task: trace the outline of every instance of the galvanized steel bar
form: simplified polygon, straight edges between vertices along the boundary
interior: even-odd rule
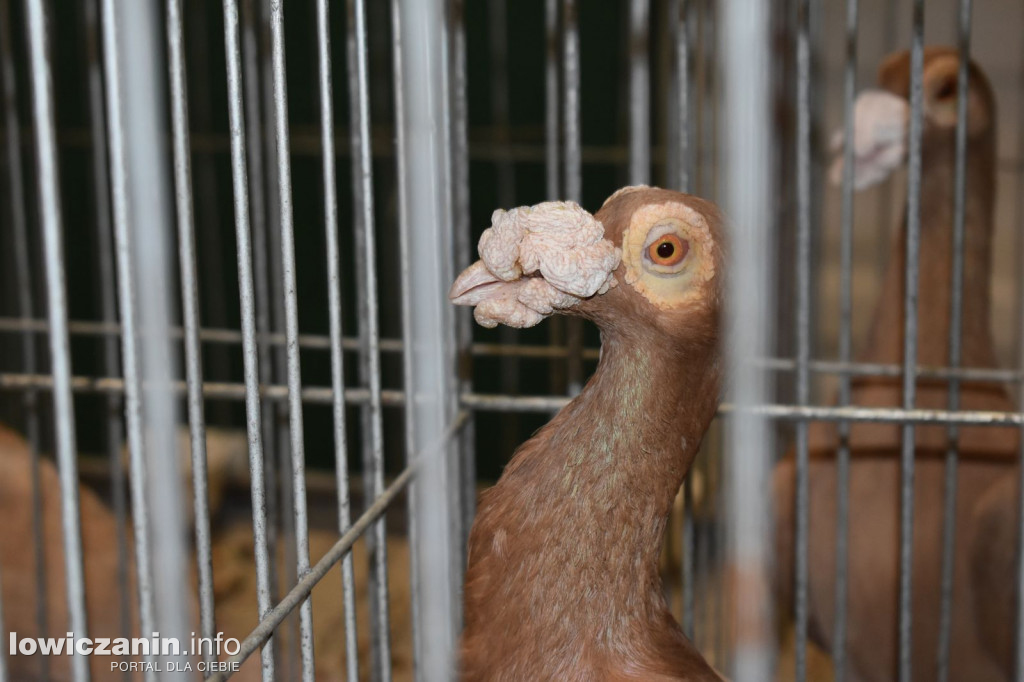
[[[413,413],[414,452],[419,457],[442,439],[456,415],[455,351],[450,331],[454,317],[445,295],[454,275],[447,245],[451,243],[449,208],[449,154],[444,12],[442,1],[401,0],[395,3],[395,53],[401,69],[396,72],[396,92],[400,92],[399,176],[404,196],[402,218],[407,223],[402,232],[407,239],[406,311],[408,316],[407,338],[418,340],[407,350],[406,361],[412,369],[407,377],[408,407]],[[453,487],[451,448],[444,448],[441,455],[420,468],[411,523],[416,531],[418,583],[415,631],[417,639],[417,679],[433,682],[452,679],[456,636],[460,626],[459,589],[461,560],[453,555],[459,546],[457,489]]]
[[[407,339],[412,339],[412,286],[410,278],[410,244],[408,202],[409,198],[407,160],[405,85],[400,0],[392,0],[391,7],[393,30],[392,50],[396,148],[398,163],[397,183],[398,193],[398,223],[400,250],[401,296],[402,327]],[[412,620],[413,666],[418,676],[425,656],[425,640],[423,629],[419,531],[416,523],[409,522],[408,529],[410,560],[410,606]],[[405,430],[406,468],[410,469],[416,465],[415,453],[416,443],[416,414],[407,406],[403,413]],[[408,391],[415,381],[411,342],[403,345],[403,387]],[[418,485],[412,478],[408,484],[407,505],[409,519],[414,519],[419,509]],[[462,123],[460,113],[456,111],[453,120],[456,128]],[[460,59],[459,53],[464,51],[464,45],[460,49],[456,38],[455,61]],[[452,100],[458,101],[463,94],[457,88]],[[453,175],[458,178],[457,168],[453,167]],[[456,129],[455,136],[459,138],[460,134]],[[469,411],[462,412],[468,417]],[[466,332],[460,328],[459,334]]]
[[[967,108],[969,81],[970,37],[972,0],[961,0],[958,27],[958,47],[959,53],[957,119],[955,138],[956,163],[954,181],[951,280],[951,304],[949,338],[949,367],[958,369],[961,359],[966,202],[967,144]],[[948,442],[945,461],[943,524],[943,538],[939,632],[937,655],[937,682],[946,682],[949,678],[956,529],[956,519],[958,452],[958,426],[950,425],[947,432]],[[953,412],[960,409],[960,382],[954,378],[949,382],[948,409]]]
[[[278,188],[280,214],[282,271],[285,309],[285,331],[287,339],[287,375],[289,391],[288,412],[289,416],[291,465],[296,545],[296,565],[298,578],[304,576],[310,569],[305,472],[305,457],[301,387],[300,349],[297,343],[298,331],[298,318],[290,156],[284,45],[283,2],[271,3],[271,22],[274,104],[274,118],[277,146]],[[302,660],[302,679],[306,682],[313,682],[315,671],[313,648],[312,602],[308,600],[300,607],[300,648]]]
[[[365,8],[364,0],[351,0],[351,9],[353,46],[350,85],[356,87],[349,95],[355,100],[354,119],[351,124],[355,132],[357,171],[354,177],[354,189],[360,200],[362,234],[363,288],[366,315],[363,319],[366,342],[365,366],[370,395],[368,418],[369,433],[364,433],[364,442],[369,441],[370,453],[368,475],[368,500],[377,498],[384,490],[384,461],[381,398],[379,310],[377,285],[376,250],[372,160],[370,144],[370,121],[369,84]],[[370,569],[372,578],[370,595],[373,631],[375,679],[391,680],[390,635],[388,601],[386,525],[382,517],[376,523],[368,539],[368,548],[372,556]]]
[[[358,379],[360,386],[369,387],[371,379],[370,359],[371,349],[368,323],[370,315],[366,253],[368,228],[364,203],[373,201],[373,196],[364,196],[362,182],[364,158],[361,153],[362,143],[360,121],[362,114],[360,107],[357,33],[355,15],[355,0],[347,0],[346,44],[349,115],[349,139],[352,187],[352,226],[355,252],[359,255],[355,259],[356,308],[358,320]],[[373,471],[374,450],[372,432],[373,413],[367,403],[359,412],[361,430],[363,495],[367,503],[376,495]],[[369,563],[368,590],[371,603],[376,604],[377,586],[379,582],[379,571],[375,568],[378,556],[371,546],[375,540],[372,534],[367,538]],[[376,638],[371,636],[371,663],[374,679],[379,678],[379,663],[382,658]],[[377,612],[375,608],[370,610],[370,628],[373,633],[378,631]]]
[[[82,3],[88,64],[89,98],[92,162],[97,234],[97,259],[99,269],[102,317],[105,322],[117,324],[117,294],[114,263],[113,232],[111,220],[110,193],[102,63],[100,48],[101,37],[95,0]],[[111,484],[111,505],[114,512],[118,555],[118,584],[129,585],[129,552],[127,530],[126,478],[122,453],[123,439],[123,404],[120,396],[111,394],[107,398],[106,432]],[[107,376],[118,376],[121,368],[118,338],[111,337],[104,340],[104,370]],[[119,595],[122,633],[130,633],[132,626],[130,593],[126,590]]]
[[[455,269],[460,272],[473,262],[473,246],[471,221],[468,128],[468,111],[465,10],[464,0],[451,0],[448,4],[451,98],[451,168],[452,210]],[[476,512],[476,475],[475,422],[471,414],[470,421],[460,433],[460,467],[463,528],[459,557],[465,557],[469,531]],[[473,318],[471,309],[461,308],[455,311],[460,380],[459,392],[472,391]],[[512,173],[512,195],[514,198],[514,173]]]
[[[42,224],[48,316],[51,329],[50,344],[57,455],[61,497],[61,520],[64,550],[66,592],[70,629],[80,637],[87,637],[84,573],[76,457],[75,423],[71,387],[71,363],[67,325],[68,313],[64,278],[62,233],[52,81],[43,0],[26,0],[26,10],[35,148],[39,181],[40,219]],[[88,682],[90,675],[87,657],[76,654],[70,662],[74,682]]]
[[[277,155],[276,127],[271,124],[275,108],[271,14],[276,0],[255,0],[259,6],[260,43],[261,47],[257,82],[263,110],[262,128],[255,128],[255,118],[249,124],[256,134],[262,134],[264,175],[251,181],[250,187],[260,187],[259,196],[250,195],[250,201],[265,201],[264,242],[256,243],[260,235],[254,230],[254,267],[259,265],[261,256],[265,257],[266,271],[254,273],[261,289],[269,295],[270,328],[283,335],[286,319],[283,284],[284,277],[280,236],[280,207]],[[268,475],[266,481],[268,492],[268,545],[273,551],[271,555],[271,596],[276,602],[280,584],[293,584],[296,579],[297,558],[293,519],[294,508],[290,448],[288,406],[286,402],[271,404],[271,420],[264,428],[269,446],[265,453]],[[298,618],[293,618],[280,629],[274,643],[281,676],[290,679],[297,677],[299,628]],[[287,383],[287,353],[285,347],[274,347],[269,372],[275,384]],[[247,96],[246,101],[247,116],[250,110]]]
[[[374,522],[381,518],[395,499],[410,483],[416,473],[416,469],[410,465],[374,501],[346,531],[331,548],[298,582],[266,616],[262,617],[259,624],[241,643],[239,652],[227,660],[229,670],[231,664],[244,662],[259,646],[264,645],[264,651],[268,648],[265,644],[291,612],[300,604],[308,600],[312,591],[341,558],[351,555],[352,547]],[[233,672],[219,672],[208,678],[211,682],[221,682],[230,678]]]
[[[840,250],[840,289],[839,356],[840,362],[849,363],[852,357],[852,307],[853,209],[853,167],[854,105],[856,90],[858,0],[847,0],[844,78],[843,82],[844,134]],[[838,426],[839,441],[836,464],[837,468],[836,567],[834,594],[833,644],[832,649],[836,682],[846,682],[847,595],[848,575],[850,429],[848,423],[840,422]],[[838,393],[838,405],[845,406],[851,402],[851,380],[849,374],[841,374]]]
[[[907,195],[904,348],[903,409],[913,409],[916,397],[916,382],[912,371],[917,362],[917,310],[921,209],[921,153],[923,93],[922,89],[923,69],[923,40],[924,0],[914,0],[911,56],[909,148],[908,160],[909,166]],[[914,465],[915,445],[914,424],[905,424],[902,428],[900,526],[899,649],[899,682],[912,682],[912,596]]]
[[[8,168],[14,267],[18,289],[17,295],[19,312],[27,318],[33,315],[33,292],[23,178],[20,125],[18,117],[17,87],[10,28],[10,10],[8,0],[0,0],[0,55],[2,66],[5,128]],[[29,388],[22,395],[27,441],[31,459],[31,488],[33,551],[35,573],[36,622],[40,636],[49,636],[48,611],[49,598],[46,580],[46,549],[43,533],[43,509],[40,468],[38,401],[36,391]],[[29,374],[37,371],[35,339],[31,333],[24,332],[21,339],[23,370]],[[49,657],[39,655],[40,675],[44,678],[49,677]]]
[[[949,368],[942,366],[918,365],[913,372],[918,379],[958,379],[962,381],[1015,384],[1024,379],[1024,372],[1014,369],[971,367]],[[817,374],[903,378],[904,365],[880,363],[848,362],[829,360],[810,360],[807,366],[810,371]],[[529,344],[509,348],[498,343],[477,342],[472,345],[473,356],[497,356],[514,355],[530,358],[565,358],[568,354],[565,348]],[[69,320],[68,327],[71,336],[120,336],[122,327],[116,323],[93,321]],[[44,320],[0,317],[0,332],[22,332],[47,333],[50,325]],[[243,336],[240,330],[213,328],[200,328],[199,335],[201,343],[222,344],[241,344]],[[778,372],[795,371],[796,362],[793,358],[764,357],[751,360],[754,366]],[[297,341],[301,349],[331,350],[330,335],[300,334]],[[284,346],[287,340],[283,333],[268,332],[256,334],[256,341],[273,346]],[[403,340],[395,338],[381,338],[380,351],[399,353],[403,351]],[[359,338],[345,336],[342,340],[343,351],[355,351],[359,349]],[[583,349],[583,359],[595,361],[599,358],[599,348],[588,347]],[[168,331],[169,338],[180,339],[185,335],[181,327],[172,327]]]
[[[631,0],[629,15],[629,110],[630,114],[629,139],[629,181],[631,185],[645,185],[650,183],[651,150],[650,113],[650,81],[649,46],[650,0]]]
[[[773,420],[873,423],[1002,427],[1024,425],[1024,416],[1016,412],[997,412],[966,410],[951,412],[947,410],[925,409],[838,407],[797,406],[767,403],[738,408],[730,403],[721,403],[719,415],[728,416],[738,411]],[[567,404],[571,399],[564,396],[510,396],[470,393],[460,396],[461,405],[471,409],[485,411],[556,412]],[[52,391],[55,383],[50,375],[0,373],[0,390],[23,391],[27,388]],[[70,378],[73,392],[97,394],[124,393],[125,385],[123,379],[74,376]],[[212,400],[248,400],[246,384],[206,381],[204,385],[204,398]],[[304,387],[301,392],[305,403],[331,405],[333,398],[331,387]],[[288,388],[282,384],[257,387],[256,396],[272,401],[288,400]],[[381,390],[381,403],[386,406],[404,406],[406,398],[401,390]],[[348,388],[345,392],[346,402],[356,404],[369,403],[370,395],[368,390]],[[171,386],[178,395],[186,395],[186,382],[178,381]]]
[[[199,338],[199,303],[192,199],[187,97],[181,0],[167,0],[167,29],[175,192],[184,335],[185,367],[192,467],[193,508],[200,618],[200,637],[212,639],[216,634],[214,614],[214,595],[206,443],[206,429],[202,388],[202,359]],[[212,649],[207,649],[203,660],[208,664],[217,659]]]
[[[275,630],[289,613],[304,600],[340,559],[349,553],[353,545],[375,520],[385,513],[398,495],[411,484],[422,469],[435,464],[446,455],[445,447],[464,426],[468,417],[467,412],[458,412],[450,424],[446,426],[439,439],[423,451],[411,457],[411,462],[361,515],[299,582],[284,597],[243,641],[237,654],[228,659],[228,663],[240,663],[247,659]],[[232,673],[218,673],[210,678],[212,682],[222,682],[230,677]]]
[[[561,176],[560,156],[559,77],[560,54],[559,45],[559,10],[560,0],[544,0],[545,30],[545,134],[544,151],[546,200],[553,201],[560,200]],[[550,320],[548,328],[549,349],[553,352],[569,356],[566,344],[566,319],[554,315]],[[551,393],[565,393],[567,388],[567,364],[551,362],[549,366],[549,384]]]
[[[810,359],[811,215],[811,80],[810,28],[811,0],[801,0],[798,6],[797,46],[796,133],[797,187],[796,279],[795,283],[796,313],[795,320],[796,354],[795,399],[798,406],[807,406],[810,398],[810,377],[807,365]],[[809,615],[808,592],[809,573],[808,556],[809,530],[809,464],[808,422],[798,421],[796,425],[795,447],[796,459],[794,573],[795,655],[795,679],[799,682],[806,680],[807,631]]]
[[[133,249],[129,220],[126,156],[121,96],[120,53],[117,30],[117,10],[113,0],[101,0],[104,70],[106,83],[107,109],[110,125],[108,141],[112,186],[114,236],[120,313],[123,327],[122,340],[122,358],[124,377],[125,409],[130,468],[132,518],[134,534],[140,632],[156,632],[152,564],[149,539],[149,502],[146,496],[146,462],[143,451],[145,446],[141,410],[141,373],[138,349],[137,304],[135,296],[132,253]],[[151,671],[143,675],[148,682],[156,682],[155,672]],[[152,655],[145,660],[152,664]]]
[[[231,155],[243,350],[247,436],[248,440],[257,588],[258,615],[262,621],[271,610],[271,563],[267,539],[266,499],[260,399],[259,369],[256,342],[254,289],[252,263],[252,250],[249,219],[248,186],[245,141],[245,120],[243,115],[241,59],[239,40],[239,20],[237,0],[223,0],[227,72],[229,124],[233,134],[231,138]],[[268,639],[264,643],[261,655],[264,682],[273,681],[275,665],[272,642]]]
[[[265,129],[260,103],[262,81],[260,69],[260,43],[258,32],[260,25],[260,10],[254,5],[260,0],[241,0],[240,21],[242,83],[248,167],[249,208],[253,267],[255,274],[254,287],[257,339],[257,360],[261,385],[274,383],[274,358],[271,353],[272,346],[285,344],[285,334],[272,332],[270,280],[267,202],[273,200],[276,194],[266,191],[263,134]],[[275,558],[270,565],[271,597],[276,596],[278,584],[276,571],[278,515],[276,454],[278,443],[277,405],[265,401],[262,407],[262,428],[264,483],[270,494],[266,497],[267,545],[270,556]],[[282,349],[276,348],[277,364],[284,365],[284,360],[279,356]],[[323,337],[324,347],[329,348],[329,337]],[[281,638],[276,638],[275,645],[280,650]]]
[[[398,237],[401,279],[401,327],[409,340],[413,339],[413,289],[410,277],[409,188],[407,127],[405,79],[402,63],[403,57],[400,0],[391,0],[392,41],[391,50],[394,98],[395,155],[397,159],[398,211]],[[423,632],[421,551],[419,529],[416,523],[409,522],[409,582],[413,629],[413,667],[417,680],[422,679],[422,670],[425,653],[425,640]],[[403,413],[406,430],[406,469],[416,465],[416,413],[407,406]],[[415,381],[413,347],[410,342],[403,345],[401,386],[409,392]],[[411,478],[406,500],[410,520],[416,518],[420,504],[417,481]],[[453,125],[457,127],[462,123],[457,102]],[[456,37],[456,61],[460,60],[460,39]],[[466,94],[457,90],[453,95],[455,102]],[[455,182],[459,176],[458,169],[453,168]],[[456,29],[457,37],[461,29],[464,34],[465,26]],[[460,6],[452,12],[460,11],[465,8]],[[467,331],[460,329],[458,333],[463,334]]]
[[[73,392],[98,394],[125,393],[125,381],[120,378],[72,376],[71,383]],[[0,373],[0,389],[24,391],[27,387],[39,390],[53,390],[53,380],[49,375]],[[204,398],[211,400],[234,400],[245,401],[248,397],[245,383],[216,382],[206,381],[203,387]],[[302,392],[303,402],[330,405],[333,399],[331,387],[303,387]],[[273,402],[286,402],[288,398],[288,387],[281,384],[257,385],[257,396]],[[349,388],[345,390],[346,403],[360,405],[370,403],[370,393],[367,389]],[[404,393],[396,390],[381,390],[382,404],[389,406],[402,406],[404,401]],[[187,388],[184,381],[172,382],[171,389],[181,396],[186,395]]]
[[[746,294],[732,299],[728,308],[728,362],[732,375],[732,395],[743,411],[767,403],[768,390],[766,373],[751,365],[750,361],[765,354],[771,341],[769,256],[768,236],[763,217],[770,214],[770,100],[768,71],[771,60],[768,8],[765,4],[728,0],[722,5],[719,26],[721,42],[724,122],[722,169],[724,208],[734,227],[730,288]],[[728,568],[735,577],[733,650],[731,678],[741,682],[772,679],[773,635],[769,584],[770,546],[769,512],[770,468],[774,450],[771,432],[764,417],[749,412],[727,424],[729,524]]]
[[[507,34],[508,8],[505,0],[489,0],[488,8],[490,110],[493,132],[492,138],[498,150],[498,157],[495,163],[498,205],[503,208],[516,206],[516,184],[515,167],[511,157],[509,106],[508,41]],[[504,356],[500,363],[501,393],[513,395],[520,393],[521,364],[516,356]],[[506,414],[501,417],[501,430],[496,436],[504,443],[518,443],[520,429],[519,415]],[[499,341],[503,346],[512,347],[519,345],[521,335],[518,329],[502,325],[498,330]],[[457,318],[467,318],[464,311],[456,312]]]
[[[695,173],[692,145],[694,123],[691,104],[690,54],[691,50],[690,29],[694,4],[692,0],[673,0],[669,5],[669,19],[672,23],[675,42],[674,91],[676,98],[674,106],[669,109],[675,113],[669,127],[677,146],[669,151],[670,166],[676,169],[676,178],[670,172],[670,183],[682,192],[689,192]],[[681,624],[683,630],[691,639],[694,634],[695,551],[694,496],[692,477],[688,476],[683,484],[683,512],[681,574],[682,586]]]
[[[578,0],[562,0],[562,11],[563,107],[565,176],[564,181],[565,199],[582,204],[582,180],[580,94],[580,71],[578,9]],[[577,395],[582,388],[584,371],[582,359],[583,337],[583,322],[576,318],[570,318],[565,322],[568,353],[567,371],[569,395]]]
[[[131,476],[136,477],[135,466],[145,460],[140,498],[132,511],[142,510],[141,524],[148,522],[150,512],[159,523],[159,534],[147,527],[152,597],[153,625],[162,635],[186,642],[192,629],[189,603],[180,597],[189,591],[187,547],[179,464],[176,443],[177,405],[172,384],[176,375],[175,351],[166,332],[172,322],[170,237],[172,233],[169,166],[166,147],[152,142],[167,135],[162,51],[153,48],[161,42],[159,5],[123,0],[112,7],[104,6],[104,53],[107,63],[113,193],[115,198],[115,240],[118,246],[119,283],[123,290],[121,312],[125,322],[126,338],[137,339],[136,331],[146,329],[147,343],[137,345],[137,376],[131,376],[125,352],[127,386],[138,391],[141,433],[137,459],[132,462]],[[163,657],[165,665],[182,671],[187,652]],[[120,137],[120,149],[112,142]],[[163,677],[183,677],[172,673]]]
[[[678,4],[678,13],[669,17],[675,27],[676,43],[675,47],[676,107],[678,126],[678,147],[673,151],[679,176],[675,180],[678,190],[690,193],[695,172],[695,158],[692,152],[694,127],[692,113],[691,52],[690,27],[693,22],[693,14],[694,0],[675,0]]]
[[[559,0],[545,0],[545,155],[546,198],[553,201],[559,199],[560,178],[559,151],[559,53],[558,14]]]
[[[12,228],[14,265],[19,289],[18,294],[19,310],[23,316],[32,316],[32,286],[29,263],[23,180],[22,176],[20,127],[18,119],[16,79],[10,31],[10,14],[8,0],[0,0],[0,52],[3,86],[5,126]],[[40,636],[48,637],[48,593],[46,584],[45,551],[40,477],[39,430],[36,391],[28,390],[23,395],[26,423],[26,434],[32,462],[32,502],[33,548],[36,577],[36,621]],[[22,339],[22,361],[26,372],[36,372],[35,341],[31,333],[24,333]],[[0,682],[9,682],[6,647],[0,650]],[[39,656],[40,675],[45,678],[50,674],[48,656]],[[3,599],[0,593],[0,632],[6,632],[3,613]],[[4,581],[0,574],[0,587]]]
[[[344,354],[342,348],[342,312],[340,256],[338,241],[338,216],[335,159],[333,147],[334,124],[333,117],[329,6],[327,0],[317,0],[316,10],[321,128],[324,149],[323,158],[324,207],[328,287],[328,305],[331,345],[331,371],[332,409],[339,533],[345,534],[351,523],[347,448],[348,444],[344,396]],[[358,682],[358,649],[356,617],[354,572],[351,553],[342,559],[341,572],[342,580],[345,653],[345,666],[348,682]]]

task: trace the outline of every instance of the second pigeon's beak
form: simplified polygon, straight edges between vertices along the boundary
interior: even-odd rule
[[[451,302],[457,305],[475,306],[484,300],[504,283],[489,271],[482,260],[478,260],[458,277],[451,287],[448,295]]]
[[[833,138],[832,148],[838,155],[830,170],[830,180],[835,185],[841,184],[844,173],[844,145],[851,145],[853,153],[852,176],[853,187],[859,191],[884,181],[897,168],[904,163],[906,156],[909,103],[903,98],[886,91],[876,90],[866,90],[857,97],[853,112],[853,140],[844,140],[843,131],[837,131]]]

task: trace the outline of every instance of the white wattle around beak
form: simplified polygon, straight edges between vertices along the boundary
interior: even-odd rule
[[[545,202],[534,206],[494,212],[491,227],[484,231],[477,246],[481,259],[461,273],[449,291],[449,300],[458,305],[474,306],[474,317],[480,325],[491,328],[501,323],[516,328],[532,327],[556,311],[567,311],[586,298],[607,292],[615,283],[613,272],[621,260],[621,250],[604,237],[604,226],[590,214],[573,202]]]

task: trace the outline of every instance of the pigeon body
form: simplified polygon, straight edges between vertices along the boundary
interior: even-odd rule
[[[897,678],[898,646],[899,543],[901,426],[861,423],[850,426],[847,641],[834,642],[836,519],[838,433],[835,425],[817,423],[810,426],[809,593],[811,638],[828,651],[846,647],[849,680],[880,682]],[[920,283],[918,302],[918,363],[923,366],[947,366],[949,350],[958,52],[944,48],[928,48],[925,55],[922,160]],[[949,681],[956,682],[1006,681],[988,654],[974,614],[968,547],[978,532],[972,511],[986,489],[1015,469],[1018,433],[1014,428],[960,427],[958,442],[960,456],[956,510],[956,537]],[[982,71],[971,64],[968,109],[967,174],[961,366],[976,368],[997,366],[990,329],[989,284],[994,193],[995,113],[992,91]],[[948,438],[946,426],[916,426],[915,451],[912,617],[912,679],[936,680],[940,610],[944,477]],[[866,350],[857,357],[860,362],[899,364],[903,359],[906,226],[895,234],[891,257]],[[793,576],[795,461],[791,453],[777,465],[774,475],[778,608],[793,609]],[[902,377],[855,377],[852,382],[852,405],[898,408],[902,403]],[[1002,384],[962,381],[960,409],[1014,411],[1013,405]],[[892,96],[909,97],[909,54],[901,53],[886,59],[879,72],[880,85]],[[947,380],[918,379],[916,407],[939,409],[948,408]],[[873,174],[869,155],[855,162],[855,175],[863,169]],[[859,142],[854,150],[872,148]],[[897,106],[888,110],[904,117]]]
[[[684,636],[665,603],[658,568],[663,532],[674,498],[717,407],[720,379],[718,327],[724,264],[720,215],[711,203],[676,192],[638,186],[617,192],[592,219],[603,228],[602,240],[586,247],[607,257],[593,258],[571,279],[601,284],[564,311],[594,320],[603,334],[599,367],[581,394],[517,451],[497,485],[482,494],[471,533],[465,588],[465,628],[460,645],[460,679],[469,682],[525,680],[529,681],[721,680]],[[482,296],[495,301],[506,294],[497,290],[474,292],[473,287],[502,287],[494,283],[479,284],[481,265],[473,266],[453,285],[452,300],[479,305]]]

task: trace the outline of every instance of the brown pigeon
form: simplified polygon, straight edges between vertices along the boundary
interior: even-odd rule
[[[847,653],[847,680],[878,682],[897,678],[901,427],[897,425],[860,424],[850,427],[848,585],[846,642],[836,643],[833,636],[837,519],[836,453],[839,442],[836,426],[817,423],[810,427],[809,594],[811,639],[827,650],[843,645]],[[920,281],[918,304],[918,362],[926,367],[948,365],[949,349],[958,51],[938,47],[924,50]],[[988,80],[975,64],[970,64],[967,131],[967,171],[961,366],[994,368],[997,363],[990,331],[989,283],[995,183],[995,102]],[[1007,679],[984,650],[972,608],[967,548],[977,532],[971,512],[984,490],[1016,467],[1017,429],[970,427],[959,430],[960,457],[956,509],[957,550],[955,554],[949,681],[983,682]],[[939,629],[945,456],[948,440],[945,426],[916,427],[912,596],[912,679],[936,680]],[[905,158],[910,72],[910,54],[903,52],[886,58],[879,71],[880,90],[858,97],[854,133],[854,183],[861,187],[882,178]],[[894,235],[891,257],[868,343],[859,361],[876,363],[902,363],[904,339],[905,226]],[[792,452],[778,464],[774,474],[778,605],[782,609],[793,608],[793,572],[795,465]],[[902,403],[902,377],[856,377],[852,383],[852,404],[874,407],[899,407]],[[975,381],[961,382],[961,410],[1014,410],[1003,385]],[[946,380],[918,379],[916,405],[923,408],[947,409],[948,387]]]
[[[580,394],[517,451],[497,485],[482,494],[471,534],[464,594],[465,625],[460,648],[460,679],[467,681],[692,681],[721,680],[682,633],[665,602],[658,566],[666,521],[676,495],[718,405],[720,384],[719,329],[725,263],[722,218],[714,205],[693,196],[649,187],[628,187],[613,194],[595,216],[569,201],[496,212],[479,245],[481,259],[457,278],[450,295],[455,304],[476,305],[475,318],[483,325],[531,326],[556,310],[595,321],[603,337],[598,369]]]

